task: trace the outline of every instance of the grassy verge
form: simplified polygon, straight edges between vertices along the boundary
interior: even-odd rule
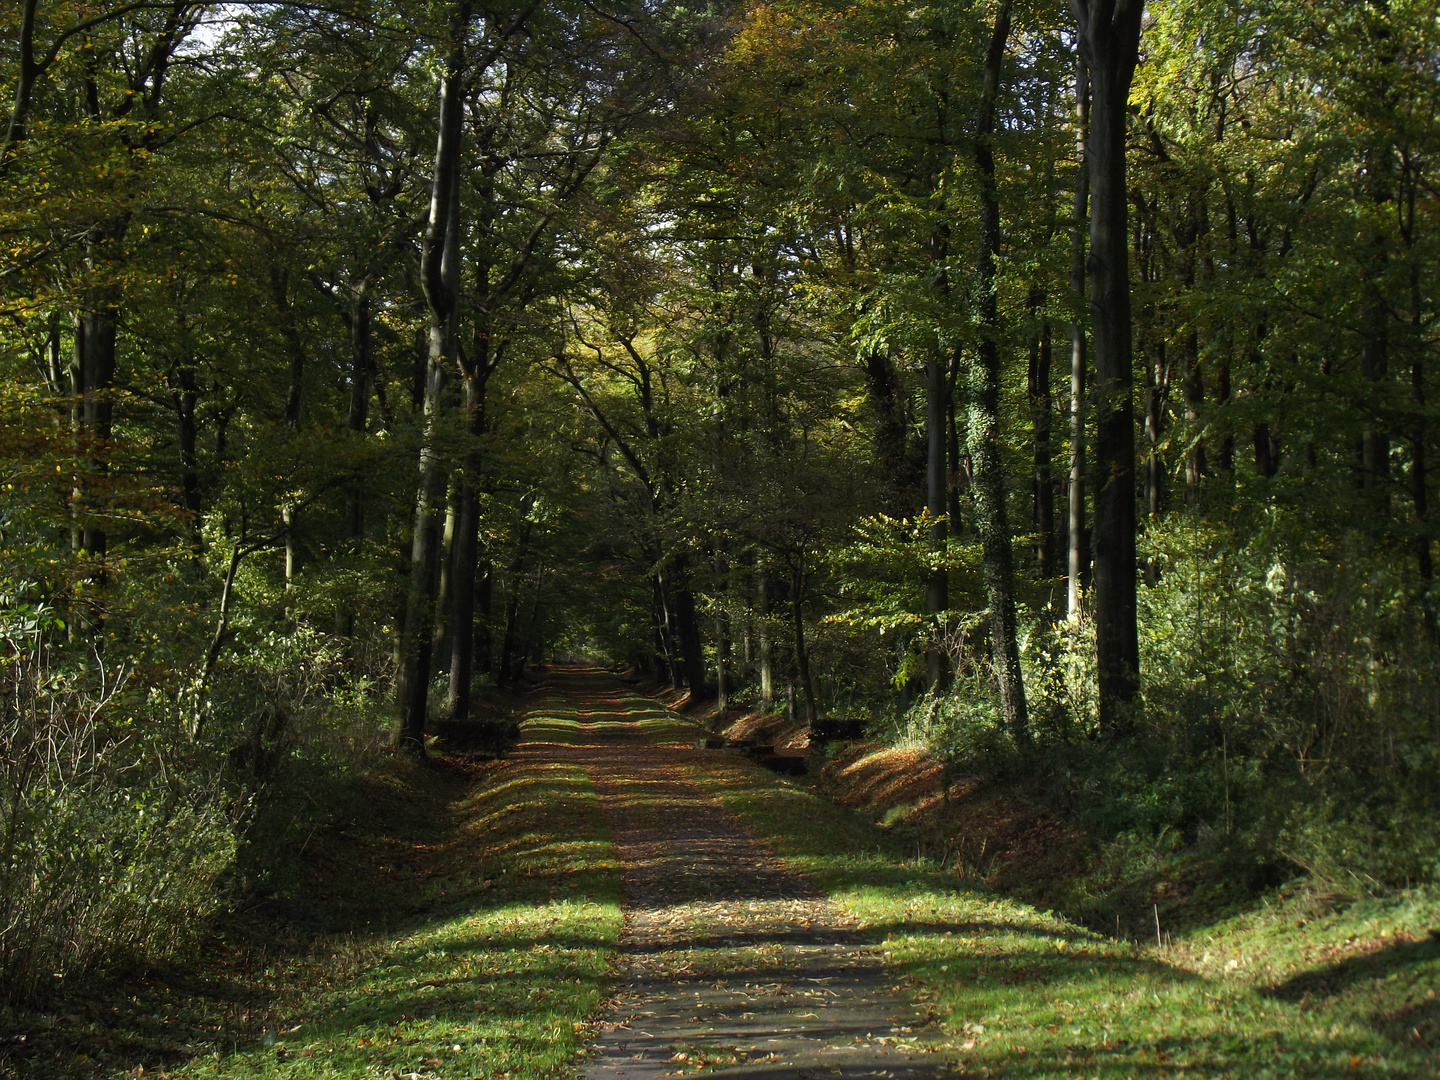
[[[487,764],[446,763],[426,769],[398,759],[357,782],[347,818],[306,845],[306,882],[282,913],[272,905],[228,926],[193,967],[112,980],[63,998],[64,1009],[0,1020],[0,1075],[49,1077],[136,1076],[281,1078],[362,1076],[436,1080],[484,1076],[490,1080],[539,1080],[563,1073],[588,1038],[620,927],[619,876],[593,791],[578,767],[528,759]],[[576,724],[556,698],[535,707],[524,737],[541,742],[563,741]]]
[[[779,854],[885,940],[889,961],[912,978],[933,1009],[965,1076],[1050,1077],[1432,1077],[1440,1073],[1440,947],[1427,931],[1440,924],[1440,896],[1418,892],[1317,913],[1312,899],[1296,896],[1188,934],[1162,949],[1120,942],[974,886],[907,854],[868,822],[792,783],[719,754],[713,766],[693,777],[770,842]]]

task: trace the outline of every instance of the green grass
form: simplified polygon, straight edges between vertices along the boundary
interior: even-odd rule
[[[252,920],[245,933],[222,937],[192,969],[118,978],[64,998],[64,1011],[8,1018],[0,1030],[19,1050],[0,1060],[0,1074],[57,1078],[137,1075],[200,1078],[404,1077],[538,1080],[566,1073],[590,1036],[621,925],[619,874],[593,791],[579,767],[527,760],[423,770],[397,759],[389,772],[369,779],[359,816],[315,839],[307,855],[312,879],[287,909],[289,921]],[[577,730],[573,711],[551,696],[534,710],[523,737],[544,742],[564,741]]]
[[[1433,1077],[1440,1073],[1440,946],[1425,932],[1440,924],[1440,898],[1432,892],[1357,902],[1317,915],[1315,899],[1297,895],[1189,934],[1162,949],[1116,941],[964,882],[904,853],[879,829],[793,783],[718,755],[715,766],[693,776],[846,910],[883,939],[889,963],[913,980],[922,999],[930,1004],[964,1076],[1084,1078],[1269,1077]]]

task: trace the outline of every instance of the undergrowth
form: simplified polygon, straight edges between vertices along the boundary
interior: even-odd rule
[[[427,768],[399,755],[379,755],[318,787],[311,817],[295,826],[313,830],[302,852],[253,904],[220,923],[200,960],[78,986],[49,1011],[0,1014],[0,1074],[54,1080],[160,1072],[172,1078],[370,1076],[536,1080],[561,1074],[587,1038],[620,926],[619,877],[594,793],[577,767],[528,759],[483,763],[443,760]],[[535,702],[525,737],[558,742],[574,718],[549,699]]]

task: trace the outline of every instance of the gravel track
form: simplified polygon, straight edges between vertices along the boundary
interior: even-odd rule
[[[727,810],[687,778],[716,754],[650,740],[635,721],[634,697],[603,672],[579,670],[556,675],[553,688],[575,707],[583,728],[576,745],[528,744],[520,753],[570,761],[584,767],[599,795],[622,867],[626,924],[620,942],[622,965],[610,1015],[582,1072],[583,1080],[638,1080],[703,1071],[752,1078],[935,1080],[948,1070],[923,1047],[926,1017],[885,972],[877,944],[804,880],[790,872]]]

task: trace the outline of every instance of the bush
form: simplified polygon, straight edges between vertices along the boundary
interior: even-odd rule
[[[190,944],[221,900],[215,884],[235,858],[234,802],[221,792],[217,769],[200,768],[177,753],[178,732],[159,730],[135,717],[110,717],[124,674],[108,680],[98,692],[81,690],[79,676],[47,672],[40,647],[13,651],[0,669],[5,701],[0,717],[0,940],[0,996],[20,1002],[54,980],[109,962],[145,963],[174,957]]]

